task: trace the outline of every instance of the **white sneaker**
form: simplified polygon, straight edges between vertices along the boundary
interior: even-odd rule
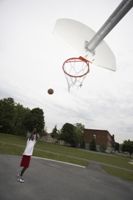
[[[20,183],[24,183],[24,179],[21,177],[20,176],[19,181]]]

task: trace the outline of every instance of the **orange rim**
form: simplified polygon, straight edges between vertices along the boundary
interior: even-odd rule
[[[89,73],[89,63],[90,63],[92,62],[88,60],[81,56],[79,57],[73,57],[66,60],[64,62],[62,66],[63,70],[65,74],[71,77],[79,78],[84,76]],[[66,71],[65,67],[67,63],[73,63],[71,62],[76,62],[74,63],[79,62],[83,63],[84,62],[86,64],[87,68],[86,72],[80,75],[74,75],[70,74]]]

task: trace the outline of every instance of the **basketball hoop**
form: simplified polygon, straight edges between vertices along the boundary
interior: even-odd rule
[[[86,76],[89,72],[89,63],[91,63],[90,61],[85,58],[81,56],[79,57],[73,57],[66,60],[65,61],[62,66],[63,70],[64,71],[68,86],[68,91],[70,91],[71,87],[76,86],[79,88],[80,87],[83,85],[83,82]]]

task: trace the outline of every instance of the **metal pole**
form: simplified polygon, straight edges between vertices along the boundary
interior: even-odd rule
[[[123,0],[115,10],[112,14],[103,25],[90,41],[86,41],[85,47],[87,51],[91,51],[89,52],[94,53],[94,51],[99,44],[103,39],[113,28],[126,14],[133,6],[133,0]]]

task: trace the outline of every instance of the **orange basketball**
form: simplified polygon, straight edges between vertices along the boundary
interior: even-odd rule
[[[51,94],[50,95],[54,93],[54,90],[51,88],[49,88],[47,92],[49,93],[47,94]]]

